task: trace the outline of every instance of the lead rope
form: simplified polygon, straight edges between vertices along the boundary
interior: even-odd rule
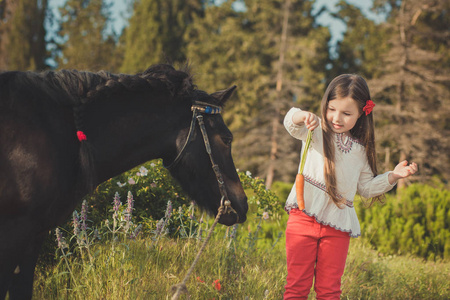
[[[183,280],[180,284],[173,285],[171,289],[173,294],[171,300],[177,300],[182,293],[188,293],[186,284],[196,265],[208,242],[212,235],[212,233],[225,209],[225,213],[230,207],[232,210],[231,203],[228,199],[224,201],[224,196],[222,196],[221,205],[218,210],[218,213],[208,233],[208,235],[201,247]]]
[[[172,300],[176,300],[183,293],[188,293],[186,283],[193,271],[211,236],[214,229],[223,213],[227,213],[234,212],[237,217],[237,223],[239,219],[237,212],[232,208],[230,200],[227,199],[227,193],[225,188],[223,179],[219,167],[215,163],[213,159],[210,145],[203,119],[203,115],[196,115],[203,137],[206,149],[211,161],[213,170],[214,170],[219,187],[220,192],[222,197],[220,202],[220,206],[217,214],[213,224],[210,229],[207,237],[203,243],[201,247],[182,282],[178,284],[172,286],[171,290],[174,295],[172,296]]]

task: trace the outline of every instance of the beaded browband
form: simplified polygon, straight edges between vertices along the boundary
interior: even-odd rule
[[[214,105],[207,103],[206,103],[199,101],[195,101],[191,108],[191,111],[195,111],[196,110],[201,113],[210,114],[219,114],[222,112],[222,108],[219,106]]]

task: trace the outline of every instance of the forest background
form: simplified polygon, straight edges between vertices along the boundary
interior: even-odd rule
[[[379,171],[389,170],[402,159],[415,160],[421,168],[419,173],[411,181],[428,182],[433,178],[446,184],[450,178],[449,148],[450,102],[449,1],[410,0],[406,1],[374,0],[370,14],[378,17],[376,22],[366,17],[359,8],[344,1],[338,2],[331,13],[326,6],[317,6],[314,1],[284,0],[209,1],[203,0],[175,1],[143,0],[122,2],[125,9],[120,17],[127,22],[120,33],[115,25],[111,2],[99,0],[20,0],[2,0],[0,4],[0,70],[39,70],[69,68],[94,71],[103,70],[114,72],[137,73],[156,63],[167,62],[180,65],[189,62],[199,88],[212,92],[235,84],[239,87],[223,116],[235,136],[233,156],[238,167],[264,179],[268,188],[276,181],[291,182],[297,170],[300,143],[286,134],[281,122],[286,111],[294,105],[317,113],[320,100],[329,81],[340,73],[358,73],[367,79],[376,106],[375,115]],[[336,20],[333,24],[345,24],[346,29],[341,40],[331,44],[330,29],[317,20],[326,15]]]

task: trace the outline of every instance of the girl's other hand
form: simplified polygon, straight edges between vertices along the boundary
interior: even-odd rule
[[[318,116],[314,114],[309,112],[305,112],[304,121],[304,123],[308,130],[312,131],[313,130],[319,126],[319,120]]]
[[[319,125],[319,117],[312,113],[308,111],[304,111],[303,114],[303,122],[308,130],[312,130],[316,129]]]
[[[418,167],[416,163],[412,163],[408,165],[408,163],[405,159],[404,161],[400,162],[389,175],[389,180],[391,184],[392,184],[398,180],[401,179],[405,178],[411,175],[412,175],[418,171]]]
[[[319,126],[319,117],[316,115],[310,112],[306,111],[298,111],[293,115],[292,120],[295,124],[300,126],[304,125],[308,128],[307,129],[312,131],[313,130]]]

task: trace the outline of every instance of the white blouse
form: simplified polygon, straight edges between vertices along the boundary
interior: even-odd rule
[[[364,146],[356,139],[340,134],[335,134],[335,165],[338,194],[346,200],[342,208],[337,207],[326,192],[324,173],[324,162],[322,128],[320,124],[313,132],[313,136],[305,164],[303,173],[305,180],[304,192],[305,204],[304,212],[308,215],[314,217],[320,223],[327,225],[344,232],[348,232],[351,237],[357,237],[361,235],[360,226],[353,204],[356,192],[366,198],[371,198],[391,190],[396,184],[391,185],[388,180],[389,172],[374,177],[369,165]],[[284,118],[284,126],[293,137],[301,140],[304,147],[308,131],[305,125],[299,126],[293,123],[292,118],[294,113],[301,110],[297,108],[291,108]],[[298,208],[296,197],[295,183],[287,199],[285,208],[288,213],[293,208]]]

